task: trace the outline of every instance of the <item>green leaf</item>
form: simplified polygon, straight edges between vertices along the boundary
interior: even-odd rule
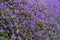
[[[54,40],[50,33],[48,33],[49,38],[50,40]]]
[[[20,24],[22,22],[19,20],[17,20],[17,23]]]
[[[10,40],[10,37],[8,37],[4,40]]]
[[[10,8],[10,11],[14,11],[14,8]]]
[[[38,36],[35,35],[34,38],[34,40],[39,40]]]
[[[6,39],[7,37],[7,33],[5,32],[4,31],[3,35]]]
[[[14,34],[15,36],[19,36],[18,35],[15,31]]]
[[[37,25],[39,28],[42,28],[43,24],[42,26],[42,22],[38,22]]]
[[[27,20],[31,20],[32,18],[30,15],[26,15],[26,18]]]
[[[26,40],[26,36],[24,34],[22,37],[22,40]]]
[[[4,11],[0,9],[0,13],[3,13]]]
[[[14,18],[10,17],[9,16],[9,21],[13,23],[14,22]]]
[[[23,31],[25,29],[22,27],[17,28],[21,31]]]
[[[0,32],[0,36],[3,36],[3,34],[4,33]]]
[[[16,29],[18,28],[14,27],[14,31],[18,30]]]
[[[32,31],[28,30],[27,31],[26,38],[30,38],[30,32]]]
[[[16,40],[18,40],[17,36],[15,39]]]
[[[30,37],[29,33],[27,36],[26,34],[26,38],[30,38]]]
[[[7,4],[7,2],[4,2],[4,4]]]
[[[0,4],[3,2],[0,0]]]
[[[54,28],[57,26],[55,24],[51,24],[51,27]]]

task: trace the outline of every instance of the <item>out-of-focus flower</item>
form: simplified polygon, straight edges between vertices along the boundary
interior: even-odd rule
[[[38,32],[36,32],[37,37],[38,36],[42,36],[42,33],[44,32],[40,31]]]
[[[60,31],[60,25],[58,23],[57,26],[57,30]]]
[[[49,40],[49,39],[48,35],[46,35],[44,36],[45,40]]]
[[[5,6],[2,2],[2,4],[0,4],[0,9],[1,9],[5,10],[6,8],[6,4]]]

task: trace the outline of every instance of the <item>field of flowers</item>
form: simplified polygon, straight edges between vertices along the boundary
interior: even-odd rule
[[[60,40],[60,0],[0,0],[0,40]]]

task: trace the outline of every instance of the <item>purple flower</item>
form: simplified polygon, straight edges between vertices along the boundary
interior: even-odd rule
[[[37,37],[38,36],[42,36],[42,33],[44,32],[40,31],[38,32],[36,32]]]
[[[9,10],[7,10],[7,14],[11,16],[11,15],[14,13],[9,11]]]
[[[9,2],[12,2],[12,0],[9,0]]]
[[[18,22],[17,24],[15,21],[14,26],[18,27]]]
[[[20,36],[18,36],[18,40],[22,40]]]
[[[35,30],[35,26],[33,24],[31,27],[32,32],[33,31]]]
[[[2,12],[2,17],[4,17],[4,14]]]
[[[44,36],[45,40],[49,40],[49,39],[48,35],[46,35]]]
[[[2,2],[2,4],[0,4],[0,9],[1,9],[5,10],[6,8],[6,4],[5,6]]]
[[[57,30],[60,31],[60,24],[57,24]]]
[[[5,38],[4,37],[0,37],[1,40],[5,40]]]
[[[15,38],[18,38],[18,40],[22,40],[22,38],[20,37],[19,33],[21,33],[25,37],[24,34],[25,34],[26,36],[28,35],[28,36],[31,36],[27,38],[25,38],[25,40],[29,40],[30,39],[30,40],[37,40],[40,39],[39,36],[44,36],[44,37],[46,40],[49,40],[48,36],[50,36],[49,34],[42,35],[44,34],[44,30],[46,32],[47,31],[47,32],[50,32],[49,30],[51,30],[51,33],[53,33],[51,34],[52,36],[56,34],[58,34],[53,31],[56,31],[57,30],[60,31],[60,22],[59,22],[60,19],[59,18],[60,15],[59,14],[60,14],[60,11],[59,11],[60,10],[60,3],[57,1],[56,0],[54,1],[54,0],[50,0],[48,1],[48,0],[44,0],[42,1],[42,0],[14,0],[14,1],[13,0],[7,0],[7,1],[4,1],[0,4],[0,11],[2,13],[0,18],[1,20],[0,20],[1,23],[0,24],[2,24],[2,27],[0,26],[0,32],[3,32],[6,31],[6,29],[7,29],[7,31],[10,31],[13,34],[11,35],[11,40],[14,39],[15,40]],[[53,27],[50,24],[55,24],[55,27]],[[22,29],[21,27],[23,27]],[[8,30],[9,28],[10,30]],[[18,36],[16,37],[16,35]],[[34,39],[32,37],[34,37]],[[25,5],[25,4],[27,4]],[[4,10],[2,11],[2,10]],[[5,19],[7,19],[5,20]],[[8,21],[8,23],[7,22]],[[40,22],[42,22],[40,23]],[[56,26],[56,25],[58,25]],[[5,27],[3,28],[3,27]],[[4,28],[6,28],[4,29]],[[42,29],[40,30],[40,29]],[[50,29],[48,30],[48,29]],[[38,36],[36,37],[36,36]],[[30,38],[28,39],[28,38]],[[4,3],[3,2],[4,2]],[[30,16],[29,15],[30,15]],[[42,23],[42,24],[41,24]],[[38,26],[39,26],[39,27]],[[41,27],[40,26],[41,26]],[[39,28],[40,27],[40,28]],[[55,27],[56,27],[56,28]],[[8,29],[7,28],[8,28]],[[8,33],[7,33],[8,34]],[[9,35],[8,35],[9,36]],[[35,36],[36,35],[36,36]],[[56,35],[57,36],[57,35]],[[34,36],[35,36],[35,37]],[[1,37],[0,37],[1,38]]]
[[[13,14],[12,17],[15,18],[16,18],[16,15]]]
[[[11,37],[13,39],[15,39],[16,37],[13,33]]]
[[[20,3],[22,1],[20,0],[14,0],[15,2]]]
[[[2,29],[0,29],[0,32],[3,32],[1,33],[6,32]]]

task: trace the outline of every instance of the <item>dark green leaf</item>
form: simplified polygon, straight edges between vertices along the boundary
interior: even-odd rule
[[[0,0],[0,5],[2,2],[2,0]]]
[[[7,33],[5,32],[4,31],[3,36],[6,38],[7,37]]]
[[[0,13],[3,13],[4,11],[0,9]]]
[[[17,36],[19,35],[15,32],[14,31],[15,36]]]
[[[10,17],[9,20],[9,21],[13,23],[14,22],[14,18]]]
[[[48,33],[49,38],[50,40],[54,40],[50,33]]]
[[[26,38],[30,38],[30,32],[32,31],[28,30],[27,31]]]
[[[26,15],[26,19],[29,20],[33,19],[32,18],[31,15]]]
[[[24,28],[22,27],[17,28],[21,31],[24,31]]]
[[[16,29],[18,28],[14,27],[14,31],[18,30]]]
[[[38,27],[42,28],[42,24],[43,23],[39,22],[37,24]]]
[[[16,40],[18,40],[17,36],[15,39]]]
[[[0,32],[0,36],[4,35],[2,34],[4,33]]]
[[[38,36],[35,35],[34,38],[34,40],[39,40]]]
[[[10,37],[8,37],[4,40],[10,40]]]
[[[26,36],[24,34],[22,37],[22,40],[26,40]]]

